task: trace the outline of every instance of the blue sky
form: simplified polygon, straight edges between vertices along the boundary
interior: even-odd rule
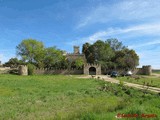
[[[99,39],[104,40],[111,38],[116,38],[129,48],[135,50],[140,57],[140,66],[145,65],[152,65],[153,68],[160,68],[160,5],[160,0],[24,0],[0,0],[0,59],[4,64],[7,60],[12,57],[16,57],[16,46],[24,39],[31,38],[43,41],[46,47],[53,46],[57,46],[57,48],[65,50],[68,52],[73,52],[73,45],[77,45],[82,46],[83,43],[88,42],[92,43]]]

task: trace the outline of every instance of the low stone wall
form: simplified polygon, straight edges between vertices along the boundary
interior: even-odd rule
[[[74,75],[79,74],[83,74],[83,70],[71,69],[72,70],[66,69],[57,69],[51,70],[41,69],[37,69],[33,72],[38,75],[45,74],[64,74],[62,75],[69,74],[76,74]]]
[[[9,67],[0,67],[0,74],[4,74],[9,73],[9,71],[12,69]]]

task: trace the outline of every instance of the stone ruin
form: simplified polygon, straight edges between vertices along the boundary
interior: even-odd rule
[[[18,67],[18,71],[19,75],[28,75],[28,67],[25,65],[21,65]]]
[[[142,68],[137,68],[136,73],[134,74],[145,75],[151,75],[152,73],[152,69],[151,65],[145,65],[147,66],[142,66]]]
[[[147,75],[151,75],[152,73],[152,69],[150,65],[146,66],[142,66],[143,72],[143,74]]]
[[[84,70],[78,70],[80,71],[74,70],[73,69],[71,73],[66,71],[68,71],[67,69],[65,70],[49,70],[51,71],[47,70],[37,70],[37,73],[40,74],[48,73],[55,74],[70,74],[72,73],[77,74],[92,75],[100,75],[105,71],[101,71],[101,65],[99,64],[90,64],[85,61],[87,61],[84,54],[81,54],[79,51],[79,46],[74,46],[74,53],[69,53],[65,54],[66,58],[70,61],[73,61],[77,59],[78,58],[82,58],[85,62],[83,69]],[[146,65],[148,66],[142,66],[142,68],[138,68],[134,70],[136,71],[132,72],[135,74],[150,75],[152,74],[152,69],[150,65]],[[23,65],[20,65],[18,69],[19,76],[20,75],[28,75],[28,70],[27,66]]]
[[[69,61],[73,61],[79,58],[83,59],[86,63],[86,60],[85,55],[80,53],[79,50],[79,46],[75,46],[73,47],[74,49],[74,53],[68,53],[67,52],[66,57]]]

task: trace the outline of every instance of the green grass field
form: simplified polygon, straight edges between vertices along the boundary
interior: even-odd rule
[[[104,120],[118,120],[115,116],[119,113],[128,114],[138,114],[139,116],[142,114],[148,115],[151,114],[155,114],[158,116],[151,119],[160,120],[160,95],[152,93],[148,93],[144,90],[141,91],[126,87],[122,85],[113,84],[98,80],[92,79],[79,79],[74,76],[51,75],[37,76],[27,76],[5,75],[0,75],[0,119],[3,120],[50,120]],[[142,119],[144,118],[138,117],[134,119]]]
[[[160,77],[148,76],[141,76],[143,75],[139,76],[140,78],[141,79],[137,79],[129,77],[119,77],[115,79],[121,80],[127,82],[139,84],[143,85],[147,85],[153,87],[159,87],[160,89]]]

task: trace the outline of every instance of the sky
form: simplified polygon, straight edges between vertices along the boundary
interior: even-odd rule
[[[143,65],[151,65],[155,69],[160,69],[160,5],[160,0],[0,0],[0,60],[3,63],[7,61],[11,58],[16,57],[16,47],[22,40],[32,38],[43,42],[46,47],[56,46],[59,50],[60,49],[64,50],[70,53],[73,52],[73,46],[76,45],[82,47],[84,43],[88,42],[92,44],[97,40],[104,40],[111,38],[115,38],[117,39],[130,49],[134,49],[140,58],[140,63],[139,68]]]

